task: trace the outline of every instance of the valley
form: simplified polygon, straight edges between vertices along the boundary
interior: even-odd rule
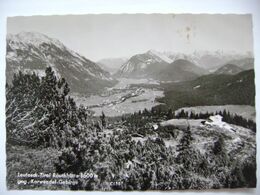
[[[118,83],[114,86],[110,88],[106,88],[104,92],[99,95],[92,95],[88,97],[72,96],[75,100],[78,106],[82,105],[86,107],[94,112],[94,116],[100,116],[103,111],[106,116],[119,116],[136,112],[140,110],[149,109],[160,104],[156,99],[157,98],[163,97],[163,90],[159,89],[159,82],[151,79],[134,79],[120,78]],[[158,86],[157,88],[146,88],[143,86],[131,86],[134,85],[153,85]]]

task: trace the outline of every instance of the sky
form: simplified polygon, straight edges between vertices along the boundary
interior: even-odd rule
[[[249,14],[243,14],[239,15],[235,14],[90,14],[88,15],[80,15],[26,16],[9,17],[7,21],[7,33],[16,34],[23,31],[34,31],[42,33],[52,38],[58,39],[68,47],[89,59],[96,61],[105,58],[129,57],[139,53],[143,53],[151,49],[161,51],[191,53],[195,51],[217,51],[230,52],[232,51],[243,54],[249,52],[253,52],[253,47],[252,16]]]

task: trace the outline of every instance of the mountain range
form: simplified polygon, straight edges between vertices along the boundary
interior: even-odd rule
[[[162,81],[170,81],[177,82],[195,79],[203,75],[212,73],[219,74],[235,74],[240,72],[244,70],[248,70],[254,68],[254,59],[248,56],[252,54],[242,54],[230,53],[226,54],[220,51],[214,52],[195,52],[191,54],[187,54],[170,52],[161,52],[150,50],[145,53],[135,55],[131,57],[128,61],[123,64],[114,76],[116,77],[139,78],[151,78],[156,79]]]
[[[181,59],[185,59],[193,63],[198,66],[203,68],[209,70],[215,69],[226,64],[235,64],[239,66],[243,66],[246,62],[247,63],[252,65],[252,59],[253,54],[249,52],[244,54],[237,53],[233,51],[234,52],[225,52],[218,50],[216,51],[195,51],[192,53],[187,54],[176,52],[164,52],[165,56],[166,55],[173,60]]]
[[[44,71],[48,65],[54,70],[57,77],[64,77],[70,86],[72,92],[83,94],[95,93],[101,91],[106,87],[110,87],[117,82],[110,76],[110,74],[102,69],[94,62],[71,50],[58,40],[49,37],[43,34],[36,32],[23,32],[14,35],[9,33],[7,36],[6,71],[7,83],[11,83],[13,75],[19,71],[28,72],[35,72],[40,76],[44,74]]]
[[[182,81],[191,80],[198,78],[198,77],[208,73],[208,71],[202,68],[197,66],[193,63],[187,60],[183,59],[177,59],[164,68],[157,74],[156,78],[161,81],[171,81],[178,82]]]
[[[155,74],[159,72],[164,68],[170,63],[172,62],[172,60],[166,56],[159,53],[153,50],[150,50],[145,53],[139,54],[133,56],[126,62],[122,65],[115,75],[117,77],[137,78],[141,78],[154,77]]]
[[[135,55],[122,65],[119,70],[115,75],[116,77],[139,78],[151,78],[156,79],[162,81],[180,81],[191,80],[197,78],[197,77],[207,73],[207,71],[197,66],[193,63],[189,61],[184,59],[180,59],[174,60],[170,58],[166,55],[162,53],[152,50],[150,50],[145,53]]]
[[[150,78],[165,82],[180,82],[193,80],[208,74],[229,74],[233,75],[246,70],[253,69],[254,65],[254,59],[248,54],[243,55],[235,54],[225,54],[222,52],[195,52],[191,54],[185,54],[170,52],[159,52],[154,50],[150,50],[144,53],[134,55],[128,59],[126,58],[113,58],[100,60],[96,63],[71,50],[58,40],[36,32],[22,32],[15,35],[11,34],[7,34],[6,73],[7,83],[11,83],[13,75],[20,70],[26,72],[35,72],[39,75],[43,75],[47,66],[51,66],[55,72],[57,77],[64,77],[70,85],[72,92],[83,94],[89,94],[101,92],[107,87],[111,87],[117,82],[115,78]],[[112,78],[110,73],[114,73]]]

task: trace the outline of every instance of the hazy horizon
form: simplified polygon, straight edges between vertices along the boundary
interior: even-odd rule
[[[45,34],[52,38],[58,39],[68,47],[89,59],[97,61],[106,58],[112,58],[129,57],[136,54],[146,52],[151,49],[157,51],[189,53],[196,51],[206,51],[213,52],[217,51],[228,52],[234,52],[244,54],[249,52],[253,53],[252,15],[248,14],[243,14],[239,15],[235,14],[96,14],[98,15],[90,14],[88,15],[41,16],[25,16],[9,17],[7,21],[7,33],[16,34],[23,31],[34,31]]]

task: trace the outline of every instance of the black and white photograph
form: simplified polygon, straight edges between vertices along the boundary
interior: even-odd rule
[[[30,16],[15,16],[7,18],[6,47],[6,84],[5,88],[6,102],[5,108],[6,124],[6,184],[8,190],[72,190],[95,191],[159,191],[246,188],[256,188],[256,128],[253,18],[251,14],[158,14],[140,14],[101,14]]]

